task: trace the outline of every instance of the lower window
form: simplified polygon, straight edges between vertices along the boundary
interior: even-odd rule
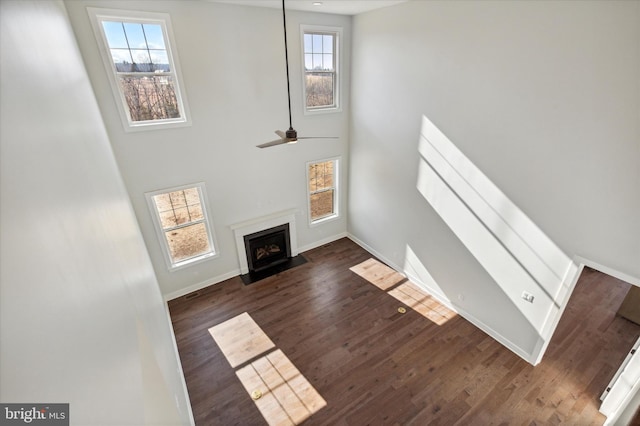
[[[206,210],[204,183],[190,185],[152,192],[145,194],[148,202],[160,241],[169,269],[175,269],[214,256],[216,252],[213,238]]]
[[[309,209],[310,222],[313,224],[330,218],[337,217],[338,213],[338,189],[337,185],[338,167],[338,159],[331,159],[318,162],[314,162],[308,163],[307,170]]]

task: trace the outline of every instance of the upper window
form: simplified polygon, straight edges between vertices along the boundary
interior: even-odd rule
[[[317,223],[338,216],[338,159],[332,159],[323,161],[307,163],[307,174],[309,205],[309,215],[311,224]]]
[[[145,194],[151,211],[160,241],[169,269],[175,269],[216,255],[213,236],[205,208],[204,183],[152,192]]]
[[[339,109],[339,89],[340,85],[338,71],[339,67],[339,45],[341,32],[341,28],[310,26],[301,26],[303,41],[304,82],[305,112],[320,111],[335,111]]]
[[[107,69],[125,127],[129,130],[153,127],[183,125],[189,122],[176,58],[171,49],[172,39],[170,28],[169,16],[165,14],[107,10],[90,8],[89,11],[105,65]]]

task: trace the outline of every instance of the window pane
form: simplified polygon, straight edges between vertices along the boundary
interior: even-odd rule
[[[178,225],[178,223],[175,214],[173,210],[166,210],[168,211],[159,212],[160,219],[162,228],[163,230],[166,229],[172,228]]]
[[[305,70],[312,70],[313,68],[313,55],[311,54],[305,54]]]
[[[323,54],[323,70],[326,70],[331,71],[334,69],[333,64],[333,55],[331,54]]]
[[[196,205],[192,205],[188,206],[189,214],[191,221],[195,221],[204,219],[204,214],[202,210],[202,206],[199,204],[194,204]]]
[[[166,50],[164,42],[162,29],[160,25],[154,24],[143,24],[144,33],[146,37],[147,46],[151,49],[155,49]]]
[[[334,174],[334,172],[333,168],[334,162],[332,161],[327,161],[329,162],[322,163],[322,167],[323,171],[324,174],[323,179],[324,188],[329,188],[334,186],[333,178]]]
[[[168,55],[165,47],[161,25],[103,21],[103,26],[111,53],[112,59],[118,72],[170,72]]]
[[[188,188],[190,189],[186,189],[182,192],[184,193],[185,201],[187,205],[193,205],[200,204],[200,196],[199,192],[197,188]]]
[[[310,192],[314,192],[317,190],[318,186],[318,180],[319,178],[318,173],[318,169],[317,171],[318,166],[317,164],[313,164],[309,166],[309,190]]]
[[[129,47],[125,36],[123,27],[121,22],[103,21],[102,23],[104,31],[108,44],[109,48],[127,48]]]
[[[334,168],[334,161],[327,161],[325,162],[313,164],[309,166],[309,189],[311,193],[319,190],[331,188],[334,186],[333,180]]]
[[[137,49],[132,49],[131,53],[133,61],[136,65],[132,71],[135,72],[152,72],[153,70],[151,66],[151,59],[147,50]]]
[[[207,253],[211,251],[206,227],[204,223],[199,223],[192,225],[166,232],[165,233],[169,248],[171,257],[174,263]]]
[[[175,220],[178,226],[179,225],[189,223],[193,221],[190,214],[190,210],[186,207],[181,207],[174,210]]]
[[[312,49],[313,53],[322,53],[322,44],[323,38],[322,40],[322,35],[318,34],[313,34],[312,37]]]
[[[333,200],[334,190],[329,190],[327,191],[321,192],[310,196],[310,201],[311,219],[314,220],[333,214],[334,210],[333,205]]]
[[[166,51],[162,50],[150,50],[149,52],[151,56],[151,60],[154,65],[152,70],[156,72],[162,71],[160,72],[169,72],[170,70],[168,55]]]
[[[330,73],[308,73],[305,75],[306,95],[306,103],[307,107],[334,106],[334,75]]]
[[[167,211],[172,209],[170,197],[168,193],[164,193],[166,194],[155,195],[153,198],[155,204],[158,211],[161,212]]]
[[[146,49],[147,46],[142,28],[142,24],[138,23],[123,23],[129,47],[133,49]]]
[[[312,193],[324,187],[324,176],[320,169],[320,164],[315,164],[310,166],[309,177],[310,177],[309,182],[309,188]]]
[[[333,52],[333,36],[331,35],[323,35],[323,53],[327,54],[332,54]]]
[[[305,33],[304,36],[304,52],[307,53],[312,53],[312,35],[310,34]]]
[[[128,75],[119,77],[119,81],[132,121],[140,121],[179,118],[180,115],[174,82],[172,76],[138,76]]]
[[[322,54],[317,54],[315,53],[311,56],[313,56],[313,70],[321,70],[323,69],[322,64]]]
[[[160,218],[161,225],[163,229],[167,229],[192,222],[199,221],[204,219],[204,213],[201,205],[199,192],[197,188],[190,188],[185,190],[177,191],[154,196],[153,199]]]
[[[172,206],[175,210],[175,208],[185,207],[186,205],[186,200],[185,196],[184,191],[180,190],[182,191],[176,191],[169,193],[169,194],[171,201]]]
[[[111,49],[111,53],[112,59],[118,72],[132,72],[133,70],[132,63],[133,65],[133,60],[130,54],[130,50],[126,49]]]

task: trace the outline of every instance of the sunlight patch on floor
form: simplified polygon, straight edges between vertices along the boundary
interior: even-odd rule
[[[282,351],[278,349],[240,369],[235,372],[249,394],[259,389],[261,396],[254,402],[269,424],[274,425],[298,425],[325,406],[326,402],[307,380],[300,373]]]
[[[350,268],[351,271],[357,274],[379,288],[431,321],[438,325],[442,325],[452,318],[458,315],[456,312],[448,308],[426,292],[414,283],[407,280],[404,276],[383,263],[372,258]]]
[[[457,313],[443,305],[411,281],[407,281],[387,292],[389,294],[426,318],[439,325],[446,323],[450,319],[456,316]]]
[[[213,327],[209,328],[209,332],[230,364],[232,368],[241,367],[236,370],[236,374],[248,393],[254,400],[257,407],[269,425],[298,425],[328,404],[285,355],[270,339],[246,311],[239,315]]]
[[[386,291],[406,279],[404,276],[386,265],[372,258],[350,268],[351,271],[359,275],[377,287]]]
[[[276,346],[255,322],[249,314],[246,312],[208,329],[210,333],[233,368],[238,366],[258,356],[275,347]]]

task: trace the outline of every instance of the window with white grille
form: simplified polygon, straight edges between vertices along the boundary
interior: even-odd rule
[[[175,269],[216,255],[214,240],[207,214],[204,183],[190,185],[152,192],[145,194],[148,202],[163,252],[169,269]]]
[[[334,111],[339,110],[339,82],[339,52],[341,29],[333,27],[323,27],[302,25],[302,40],[304,79],[303,89],[305,101],[305,112],[324,111]]]
[[[172,40],[170,22],[167,14],[126,11],[118,11],[89,8],[97,40],[126,130],[136,130],[161,126],[185,125],[189,122],[176,56],[172,49]]]
[[[307,179],[308,187],[309,215],[311,224],[317,223],[338,216],[338,159],[330,159],[317,162],[311,162],[307,164]]]

